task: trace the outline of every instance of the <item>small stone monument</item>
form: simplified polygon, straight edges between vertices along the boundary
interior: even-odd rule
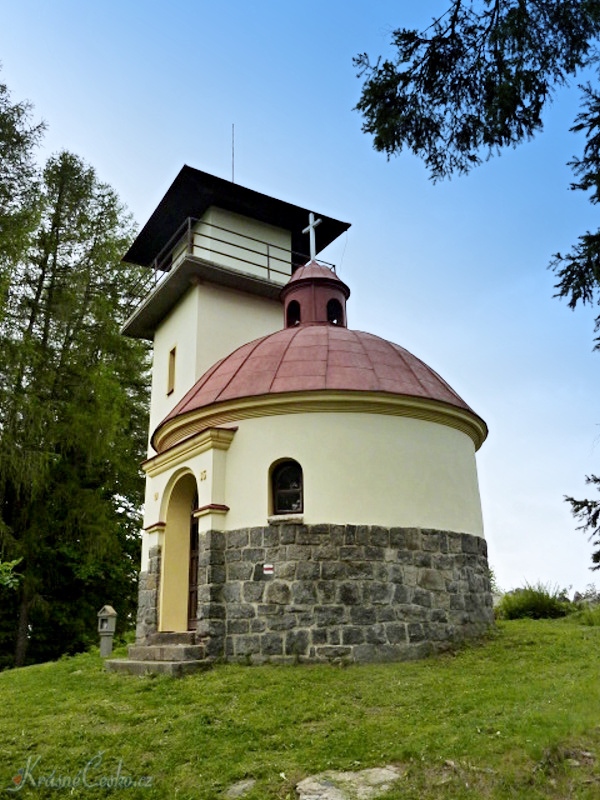
[[[117,613],[111,605],[105,605],[98,613],[98,631],[100,635],[100,654],[102,658],[106,658],[111,655],[113,647],[113,638],[115,633]]]

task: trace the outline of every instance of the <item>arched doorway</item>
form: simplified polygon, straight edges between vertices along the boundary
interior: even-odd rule
[[[198,525],[192,513],[197,506],[197,486],[195,477],[190,473],[185,473],[174,484],[168,500],[164,536],[160,590],[159,631],[185,631],[196,625],[198,554]]]

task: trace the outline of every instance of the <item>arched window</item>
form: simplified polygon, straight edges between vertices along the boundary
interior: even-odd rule
[[[336,299],[330,299],[327,304],[327,320],[330,324],[337,325],[343,325],[344,320],[343,317],[343,309],[341,303]]]
[[[301,466],[295,461],[290,460],[279,463],[272,471],[272,490],[273,514],[282,514],[303,513],[303,475]]]
[[[301,320],[301,311],[299,301],[293,300],[289,302],[287,307],[286,318],[286,327],[293,327],[300,324]]]

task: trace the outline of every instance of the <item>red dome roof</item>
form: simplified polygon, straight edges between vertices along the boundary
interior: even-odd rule
[[[437,401],[474,413],[469,407],[438,374],[404,348],[373,335],[329,324],[307,324],[282,330],[245,344],[209,369],[175,407],[161,425],[171,419],[218,403],[262,395],[320,390],[385,393]]]

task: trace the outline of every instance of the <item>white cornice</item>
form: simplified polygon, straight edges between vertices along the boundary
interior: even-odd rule
[[[228,450],[237,428],[223,428],[204,425],[200,429],[196,429],[184,437],[179,437],[175,440],[165,444],[157,455],[143,462],[142,468],[149,476],[153,477],[168,468],[176,466],[194,456],[212,449],[223,450]]]
[[[195,442],[201,432],[245,419],[288,414],[323,412],[380,414],[413,418],[438,423],[461,431],[471,437],[477,450],[487,436],[487,427],[484,421],[473,412],[438,401],[400,395],[354,391],[328,391],[324,390],[262,395],[211,405],[170,419],[156,430],[152,440],[159,453],[152,462],[181,447],[185,449],[187,442]]]

